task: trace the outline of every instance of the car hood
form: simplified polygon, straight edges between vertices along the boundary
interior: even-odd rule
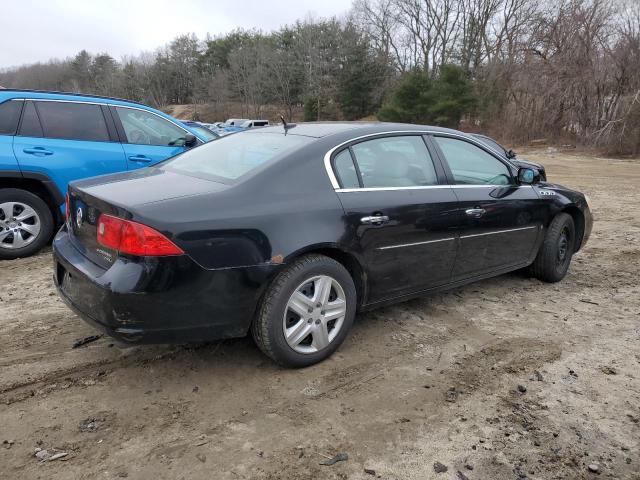
[[[96,177],[85,180],[73,182],[73,187],[80,189],[90,195],[105,201],[111,204],[127,208],[149,204],[184,197],[212,193],[227,189],[228,185],[159,168],[151,167],[134,171]]]

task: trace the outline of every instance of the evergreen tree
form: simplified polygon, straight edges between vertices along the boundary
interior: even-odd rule
[[[419,70],[415,70],[406,75],[388,102],[378,111],[378,118],[383,121],[390,121],[423,124],[433,124],[453,128],[457,128],[463,115],[471,110],[476,103],[471,84],[460,67],[453,65],[444,65],[441,69],[439,75],[433,80],[426,72]]]

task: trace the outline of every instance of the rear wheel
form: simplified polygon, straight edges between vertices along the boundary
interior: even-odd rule
[[[356,292],[354,283],[348,271],[338,262],[325,256],[313,254],[304,256],[297,260],[277,276],[267,290],[258,315],[252,326],[252,331],[255,342],[264,353],[280,364],[291,367],[304,367],[321,361],[330,356],[340,345],[346,337],[355,317],[356,305]]]
[[[560,281],[564,278],[569,267],[574,250],[575,240],[575,227],[573,219],[569,214],[563,213],[559,213],[552,221],[546,233],[544,241],[534,262],[531,267],[531,273],[536,277],[543,281],[552,283]]]
[[[0,189],[0,259],[13,259],[32,255],[39,251],[49,240],[53,231],[53,216],[47,204],[38,196],[24,189]]]

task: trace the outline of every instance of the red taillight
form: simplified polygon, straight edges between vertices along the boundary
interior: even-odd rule
[[[70,198],[68,193],[66,194],[65,205],[65,217],[68,221],[70,218]]]
[[[103,214],[98,218],[97,235],[97,242],[108,248],[124,253],[139,256],[157,256],[180,255],[185,252],[173,243],[163,235],[150,227],[136,222],[122,219],[108,215]]]

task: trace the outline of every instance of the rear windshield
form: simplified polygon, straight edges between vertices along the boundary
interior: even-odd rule
[[[200,176],[209,177],[214,180],[222,180],[233,181],[271,160],[291,152],[309,143],[315,139],[303,136],[285,135],[278,133],[241,133],[233,135],[229,135],[186,152],[165,163],[163,167],[169,170]]]

